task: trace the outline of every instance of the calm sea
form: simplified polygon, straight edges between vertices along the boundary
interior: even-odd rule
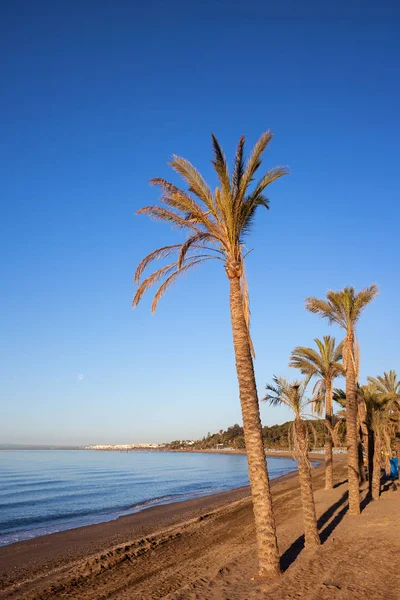
[[[0,546],[45,534],[109,520],[156,505],[180,501],[240,487],[247,484],[247,460],[245,455],[156,452],[145,451],[124,453],[110,451],[36,450],[2,450],[0,454]],[[294,460],[283,458],[268,458],[270,477],[275,478],[297,468]]]

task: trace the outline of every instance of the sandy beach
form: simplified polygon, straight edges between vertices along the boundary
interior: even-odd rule
[[[280,600],[292,598],[315,599],[398,599],[400,590],[400,573],[392,566],[400,562],[400,492],[387,489],[378,502],[365,504],[360,518],[346,517],[347,503],[345,458],[338,456],[335,460],[336,487],[331,491],[323,491],[324,474],[321,466],[313,470],[320,532],[323,545],[315,554],[309,555],[303,549],[301,507],[296,474],[285,475],[272,483],[283,574],[279,580],[267,582],[258,580],[251,504],[248,487],[215,495],[153,508],[109,522],[46,536],[0,548],[1,581],[0,599],[60,599],[99,600],[103,598],[147,600],[161,598],[189,600],[193,599],[238,600],[257,598]]]

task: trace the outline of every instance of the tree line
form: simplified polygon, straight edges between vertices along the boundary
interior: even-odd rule
[[[194,450],[213,449],[220,447],[229,449],[241,450],[245,450],[244,428],[238,424],[229,427],[225,430],[221,430],[213,434],[209,433],[200,440],[191,441],[189,446],[187,440],[174,440],[167,446],[172,449],[179,449],[190,448]],[[293,447],[291,435],[291,422],[288,421],[282,424],[262,427],[262,436],[265,449],[284,450],[289,450]],[[307,421],[308,431],[308,450],[324,448],[326,435],[326,427],[324,421],[320,419],[311,419]],[[344,437],[343,432],[341,430],[339,446],[344,442]]]
[[[213,161],[218,186],[213,189],[194,166],[184,158],[174,155],[169,164],[183,180],[187,189],[183,189],[162,178],[153,178],[150,183],[161,189],[160,204],[142,207],[138,213],[163,221],[186,234],[185,239],[154,250],[139,263],[135,273],[135,281],[138,285],[133,301],[135,307],[149,288],[158,286],[151,306],[153,313],[166,290],[181,276],[193,268],[212,260],[220,261],[229,283],[229,305],[237,376],[254,516],[260,576],[269,578],[281,575],[280,558],[265,450],[253,360],[255,355],[250,330],[249,293],[244,265],[248,253],[245,242],[259,208],[269,209],[270,201],[266,193],[267,187],[289,173],[286,167],[274,167],[258,177],[263,153],[273,137],[267,130],[256,143],[247,160],[244,153],[245,137],[241,137],[237,145],[231,173],[224,153],[216,137],[212,135]],[[317,548],[320,543],[317,529],[310,463],[307,456],[308,448],[306,418],[309,410],[323,412],[325,425],[326,489],[333,486],[332,447],[338,432],[333,413],[333,397],[341,400],[345,413],[348,469],[349,515],[360,515],[360,483],[366,476],[371,482],[380,479],[381,447],[388,444],[390,422],[398,418],[399,394],[398,383],[395,393],[381,390],[379,379],[360,387],[358,380],[360,355],[356,335],[356,326],[364,310],[373,300],[379,291],[374,284],[359,292],[349,285],[338,291],[328,291],[325,298],[310,297],[305,300],[305,309],[342,328],[344,339],[337,346],[335,339],[325,335],[324,340],[315,340],[317,348],[299,347],[293,350],[289,365],[300,370],[302,378],[291,381],[276,375],[266,386],[264,401],[273,406],[283,404],[292,409],[294,418],[290,427],[298,464],[306,544],[307,548]],[[345,377],[346,389],[335,392],[333,381],[340,376]],[[149,275],[143,275],[154,262],[161,260],[165,263]],[[364,468],[362,457],[366,449],[371,458],[368,472]],[[315,385],[308,391],[311,380]]]

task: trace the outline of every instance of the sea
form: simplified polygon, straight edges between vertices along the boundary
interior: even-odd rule
[[[191,499],[241,487],[248,484],[247,467],[247,456],[237,454],[224,454],[145,451],[120,452],[116,451],[64,450],[0,450],[0,546],[6,545],[43,535],[87,525],[104,522],[154,506]],[[296,469],[296,462],[290,458],[268,457],[269,478],[273,479]]]

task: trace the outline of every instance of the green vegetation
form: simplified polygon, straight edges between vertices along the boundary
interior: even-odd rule
[[[185,440],[178,440],[171,442],[168,446],[169,449],[191,449],[195,450],[224,448],[229,449],[245,450],[245,445],[243,427],[237,424],[213,434],[209,434],[201,440],[197,440],[193,442]],[[264,426],[262,429],[262,436],[265,449],[284,450],[289,450],[291,422],[286,422],[282,424],[270,426]],[[305,421],[309,428],[309,449],[315,448],[321,449],[325,446],[326,428],[323,420],[317,419]]]

